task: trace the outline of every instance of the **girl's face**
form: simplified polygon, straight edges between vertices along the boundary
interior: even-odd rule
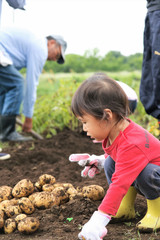
[[[103,120],[99,120],[92,116],[93,115],[86,114],[82,116],[84,117],[76,117],[82,122],[83,126],[83,131],[87,132],[87,136],[89,136],[94,139],[98,141],[102,141],[103,140],[109,135],[111,128],[112,128],[110,123],[108,122],[110,121]]]

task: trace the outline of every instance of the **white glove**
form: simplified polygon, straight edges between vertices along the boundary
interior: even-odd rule
[[[69,156],[69,160],[72,162],[78,162],[79,165],[83,167],[85,166],[85,167],[81,172],[81,176],[83,177],[87,177],[87,175],[91,178],[92,178],[97,174],[99,174],[104,167],[105,156],[103,155],[98,156],[94,155],[89,155],[88,153],[85,153],[81,154],[72,154]]]
[[[109,222],[111,219],[112,218],[108,215],[99,211],[95,211],[89,221],[83,226],[82,231],[78,234],[78,238],[82,240],[98,240],[103,239],[103,238],[107,233],[107,229],[105,227]]]

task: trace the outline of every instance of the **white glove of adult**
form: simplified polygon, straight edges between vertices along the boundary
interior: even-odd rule
[[[72,162],[78,162],[79,165],[83,167],[85,167],[81,172],[81,176],[83,177],[87,177],[87,175],[91,178],[92,178],[97,174],[99,174],[104,167],[105,156],[103,155],[98,156],[96,155],[90,155],[87,153],[83,153],[81,154],[72,154],[69,156],[69,160]]]
[[[108,215],[99,211],[95,211],[89,221],[83,226],[82,231],[78,234],[78,238],[82,240],[99,240],[103,239],[103,237],[107,234],[107,230],[105,226],[108,224],[111,219],[112,218]]]

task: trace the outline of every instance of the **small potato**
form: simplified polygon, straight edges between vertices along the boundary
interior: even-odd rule
[[[9,200],[5,200],[1,202],[0,203],[0,210],[5,210],[8,206],[12,206],[13,205],[11,201]]]
[[[19,222],[17,227],[19,232],[26,234],[30,234],[36,231],[39,227],[40,223],[38,219],[34,217],[27,217],[23,219]]]
[[[100,200],[104,197],[105,193],[103,188],[101,186],[97,185],[91,185],[89,186],[85,186],[82,188],[82,192],[83,196],[88,198],[92,200]]]
[[[42,190],[44,191],[48,191],[49,192],[53,191],[54,187],[54,185],[50,184],[46,184],[42,186]]]
[[[33,204],[34,206],[34,201],[37,194],[38,196],[39,192],[35,192],[33,193],[30,195],[29,195],[28,199],[29,197],[29,199]]]
[[[55,196],[55,197],[59,199],[61,205],[62,204],[68,202],[69,198],[69,196],[65,190],[65,188],[63,187],[56,187],[52,192]]]
[[[4,224],[4,211],[0,211],[0,229],[3,228]]]
[[[9,234],[15,231],[16,227],[16,221],[14,219],[10,218],[9,218],[5,221],[4,226],[4,232],[8,234]]]
[[[27,214],[32,214],[35,210],[34,206],[30,199],[26,197],[24,197],[20,199],[18,205],[19,203],[19,206],[22,211],[23,212]]]
[[[27,215],[25,214],[20,214],[16,216],[15,219],[15,220],[17,224],[23,219],[27,217]]]
[[[78,195],[78,191],[73,187],[69,187],[67,190],[67,194],[69,194],[69,199],[71,200],[76,196]]]
[[[33,193],[34,191],[34,187],[33,183],[29,180],[28,179],[24,179],[20,181],[14,186],[14,187],[12,191],[12,195],[16,198],[26,197],[27,196]]]
[[[0,202],[5,201],[3,200],[8,200],[12,198],[12,188],[8,186],[1,186],[0,189]]]
[[[56,197],[52,192],[46,192],[42,191],[44,192],[40,192],[35,195],[35,198],[33,202],[34,202],[34,206],[40,209],[45,209],[50,208],[55,205],[59,205],[60,200],[57,198]]]
[[[0,203],[0,210],[4,210],[9,206],[19,205],[18,204],[18,200],[14,198],[10,200],[5,200],[1,202]]]
[[[46,184],[54,184],[56,181],[55,177],[51,175],[47,174],[44,174],[40,176],[38,180],[38,183],[42,186]]]
[[[5,207],[7,208],[4,210],[6,215],[8,216],[6,217],[11,217],[18,214],[22,213],[22,211],[18,205],[13,205],[15,206],[10,205],[12,206]]]

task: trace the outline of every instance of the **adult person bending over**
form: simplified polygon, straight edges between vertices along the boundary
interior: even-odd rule
[[[41,73],[46,60],[53,61],[57,61],[58,64],[63,64],[65,60],[65,56],[64,55],[67,45],[66,41],[60,36],[56,35],[51,35],[47,37],[39,37],[29,30],[17,28],[8,28],[0,31],[0,51],[2,51],[5,57],[1,63],[0,68],[0,141],[28,141],[32,138],[23,136],[15,131],[16,116],[19,115],[20,107],[23,99],[23,113],[25,117],[25,120],[22,128],[24,132],[30,132],[32,128],[32,118],[34,110],[34,104],[36,100],[36,93],[38,82],[38,78]],[[26,76],[25,89],[24,86],[24,79],[18,70],[19,70],[25,67],[26,69]]]
[[[12,8],[17,9],[25,10],[24,7],[26,3],[26,1],[24,0],[6,0],[7,2]],[[2,153],[1,151],[3,150],[0,148],[0,160],[5,160],[10,158],[11,157],[10,154],[6,153]],[[1,22],[2,6],[2,0],[0,0],[0,24],[1,26]],[[1,51],[0,53],[0,59],[1,59],[4,57]],[[1,129],[1,125],[0,127]]]

